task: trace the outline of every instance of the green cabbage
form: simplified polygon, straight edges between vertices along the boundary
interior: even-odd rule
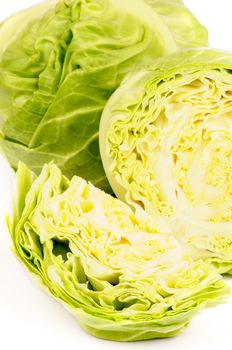
[[[106,106],[102,117],[100,129],[101,153],[106,172],[111,185],[118,198],[125,201],[135,208],[141,207],[155,219],[160,230],[168,232],[184,243],[191,254],[196,258],[200,257],[216,266],[220,273],[232,273],[232,54],[209,49],[182,50],[182,52],[157,60],[156,64],[149,69],[145,69],[129,76],[111,98]]]
[[[156,58],[175,51],[181,47],[203,46],[207,44],[207,32],[186,8],[180,0],[173,1],[117,0],[60,0],[55,1],[46,1],[9,18],[0,26],[0,149],[13,168],[17,168],[18,159],[24,162],[38,174],[44,163],[53,159],[68,177],[78,174],[91,181],[100,188],[111,191],[103,169],[99,152],[98,139],[99,122],[102,110],[107,100],[128,72],[152,62]]]
[[[95,336],[120,341],[130,341],[173,336],[185,329],[192,317],[204,308],[225,301],[230,291],[213,268],[200,260],[196,261],[186,255],[181,247],[174,238],[158,232],[156,224],[144,211],[140,210],[135,215],[129,206],[106,194],[81,178],[75,177],[70,180],[63,176],[58,168],[54,164],[45,165],[38,179],[25,165],[20,164],[17,172],[18,188],[14,204],[14,215],[8,222],[15,253],[36,279],[41,281],[54,296],[65,304],[68,309],[76,316],[83,328]]]

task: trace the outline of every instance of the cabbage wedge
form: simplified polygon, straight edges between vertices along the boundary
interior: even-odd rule
[[[111,197],[78,176],[69,181],[54,164],[45,165],[38,178],[25,165],[20,164],[17,173],[17,194],[14,204],[14,214],[8,221],[14,252],[19,259],[33,275],[40,279],[44,286],[74,314],[84,329],[97,337],[120,341],[132,341],[173,336],[184,330],[193,316],[206,307],[212,306],[225,301],[230,292],[221,278],[211,266],[201,261],[195,261],[186,255],[181,247],[174,238],[158,232],[155,223],[142,209],[135,215],[129,206],[115,198]]]
[[[39,173],[44,163],[54,160],[68,177],[78,174],[106,191],[111,191],[101,163],[98,143],[99,121],[105,103],[127,73],[151,63],[156,58],[176,51],[180,48],[207,45],[207,31],[186,8],[181,1],[109,0],[48,0],[15,15],[6,20],[0,27],[0,150],[15,170],[19,160],[24,161],[34,172]],[[178,24],[174,23],[178,16]]]
[[[232,54],[209,49],[194,49],[181,52],[159,60],[151,67],[128,76],[106,105],[101,121],[100,132],[101,153],[106,173],[112,187],[119,199],[125,201],[135,209],[142,208],[153,217],[161,231],[169,232],[186,245],[186,249],[196,258],[202,258],[216,267],[220,273],[232,273]]]

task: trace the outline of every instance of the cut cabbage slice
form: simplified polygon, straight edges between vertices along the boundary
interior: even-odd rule
[[[158,60],[156,64],[148,69],[130,75],[113,95],[106,106],[102,117],[100,129],[100,143],[103,162],[109,181],[117,196],[128,203],[135,209],[142,208],[154,218],[160,230],[167,231],[186,244],[186,248],[197,258],[201,257],[216,266],[221,273],[232,273],[232,102],[232,54],[209,49],[197,49],[195,50],[186,50],[163,59]]]
[[[19,259],[33,275],[40,279],[45,287],[71,311],[87,331],[98,337],[122,341],[130,341],[174,336],[186,328],[191,318],[205,307],[212,306],[225,301],[230,291],[221,278],[211,266],[201,261],[195,261],[186,255],[184,251],[174,238],[158,232],[155,223],[148,214],[141,210],[135,215],[130,207],[117,199],[110,196],[78,177],[68,180],[54,164],[45,165],[38,178],[21,162],[17,174],[17,195],[15,199],[13,217],[7,219],[15,253]]]
[[[14,215],[8,222],[15,254],[33,275],[39,277],[45,287],[71,311],[88,332],[98,337],[121,341],[130,341],[173,336],[184,330],[193,316],[206,307],[212,306],[225,301],[230,292],[228,288],[213,268],[202,261],[195,261],[187,255],[175,238],[158,232],[156,224],[150,216],[141,209],[135,215],[131,208],[117,199],[106,194],[81,178],[75,176],[71,181],[62,175],[60,170],[53,164],[45,165],[38,178],[21,162],[17,174],[18,188],[14,206]]]

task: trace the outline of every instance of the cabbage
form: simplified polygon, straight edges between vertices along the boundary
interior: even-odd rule
[[[168,232],[181,241],[195,258],[202,258],[216,267],[220,273],[232,273],[232,73],[232,54],[209,49],[196,49],[186,50],[159,60],[151,67],[130,75],[113,95],[106,106],[102,117],[100,129],[101,153],[106,172],[111,185],[117,196],[131,205],[135,209],[141,207],[156,220],[159,230]]]
[[[9,18],[0,26],[0,149],[14,169],[20,159],[38,174],[44,163],[54,160],[68,177],[77,174],[91,181],[100,188],[111,191],[103,169],[99,152],[98,139],[99,122],[102,110],[107,100],[128,72],[152,62],[155,58],[175,51],[181,47],[189,47],[207,44],[207,32],[180,1],[132,0],[59,0],[54,1],[46,1]]]
[[[211,266],[201,261],[195,261],[184,253],[184,251],[174,238],[157,231],[156,223],[141,209],[135,215],[129,206],[105,193],[79,177],[74,177],[70,180],[63,176],[58,167],[53,164],[45,165],[38,178],[24,165],[20,163],[17,175],[18,184],[13,217],[8,222],[15,253],[19,259],[38,281],[38,278],[52,295],[63,303],[76,317],[84,329],[98,337],[121,341],[130,341],[173,336],[185,329],[193,316],[206,307],[215,305],[226,300],[230,290]]]

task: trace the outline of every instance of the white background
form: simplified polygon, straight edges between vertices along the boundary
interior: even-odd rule
[[[94,350],[115,349],[137,349],[182,350],[226,350],[232,349],[231,335],[232,331],[232,296],[228,304],[222,305],[212,309],[206,310],[201,314],[193,319],[187,331],[175,338],[134,343],[115,343],[94,338],[82,331],[73,317],[58,303],[33,284],[27,273],[10,251],[8,239],[4,225],[2,213],[9,210],[11,193],[14,185],[14,174],[4,160],[0,158],[0,349],[4,350],[13,349],[19,350],[24,349],[58,349],[86,349],[90,348]],[[185,0],[186,4],[204,25],[208,28],[210,35],[210,45],[217,48],[232,50],[232,2],[228,0]],[[0,0],[0,21],[14,12],[36,3],[36,0]],[[227,280],[232,287],[232,278]]]

